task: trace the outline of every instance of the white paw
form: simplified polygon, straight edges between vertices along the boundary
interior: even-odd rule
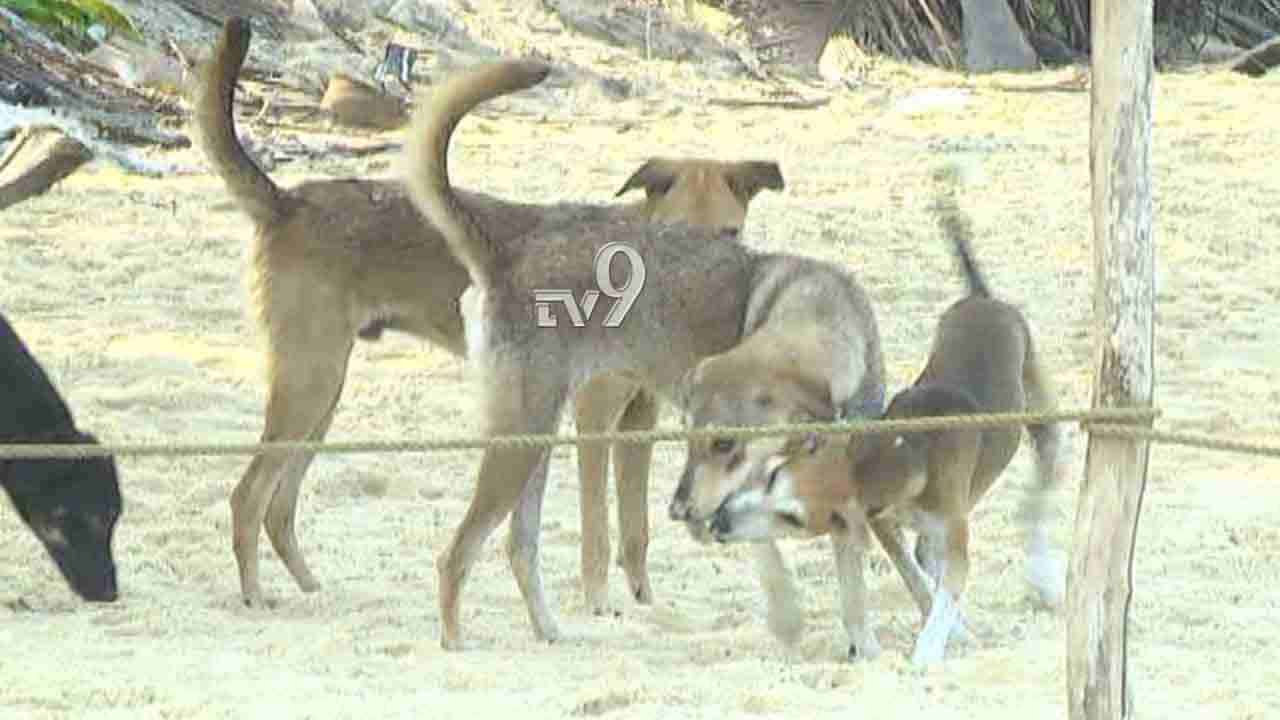
[[[771,633],[781,642],[788,647],[795,646],[801,638],[804,632],[804,624],[803,614],[797,605],[782,603],[783,607],[775,607],[771,608],[767,618],[767,626]]]
[[[911,664],[918,667],[922,667],[939,663],[944,659],[945,649],[943,645],[936,643],[924,643],[918,638],[915,648],[910,659]]]
[[[975,641],[975,637],[967,626],[967,622],[962,614],[959,614],[951,632],[950,641],[962,645],[972,645]]]
[[[960,608],[946,589],[940,589],[934,594],[931,612],[917,638],[911,660],[912,664],[919,666],[941,662],[944,658],[947,642],[960,624]]]
[[[549,644],[554,644],[562,640],[564,636],[556,623],[550,622],[545,624],[540,628],[534,628],[535,637],[540,641]]]
[[[881,654],[882,650],[877,638],[873,632],[865,632],[862,637],[853,640],[850,645],[848,650],[847,657],[850,662],[867,662],[875,660]]]
[[[1026,580],[1033,590],[1039,603],[1046,608],[1055,609],[1061,607],[1065,599],[1066,591],[1066,574],[1064,561],[1046,552],[1029,556],[1025,574]]]

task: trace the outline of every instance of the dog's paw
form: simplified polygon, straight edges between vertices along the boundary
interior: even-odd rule
[[[469,644],[463,640],[461,635],[445,633],[441,637],[441,648],[447,652],[466,652],[469,648]]]
[[[654,600],[652,591],[647,582],[645,584],[633,587],[632,592],[634,598],[637,604],[644,605],[652,605]]]
[[[784,607],[771,607],[767,619],[767,626],[772,635],[786,646],[792,647],[798,644],[804,633],[805,625],[802,610],[796,605],[790,605],[783,603]]]
[[[313,594],[319,592],[322,588],[322,584],[313,577],[308,576],[297,579],[297,584],[301,592],[305,594]]]
[[[1059,559],[1047,553],[1031,555],[1026,566],[1025,577],[1033,592],[1037,603],[1047,609],[1058,609],[1064,604],[1066,592],[1066,577],[1065,564]]]
[[[949,641],[962,646],[969,646],[975,644],[976,640],[969,628],[963,614],[959,614],[957,618],[956,622],[952,630]]]
[[[855,641],[850,644],[847,653],[847,660],[850,662],[869,662],[878,658],[882,651],[881,647],[874,633],[867,632],[866,637],[859,641]]]
[[[547,644],[554,644],[563,639],[563,634],[555,622],[549,620],[545,620],[534,627],[534,635],[540,641]]]
[[[241,596],[241,601],[243,606],[248,609],[259,611],[273,609],[277,603],[273,600],[260,593],[248,593]]]
[[[607,589],[601,588],[584,591],[584,606],[588,614],[597,617],[605,617],[613,612],[608,599]]]
[[[922,668],[942,662],[945,654],[945,646],[935,643],[925,643],[917,642],[910,659],[911,664],[917,667]]]
[[[633,598],[635,602],[641,605],[651,605],[653,602],[653,594],[647,574],[637,578],[628,577],[627,582]]]
[[[912,665],[921,666],[942,662],[948,641],[955,632],[960,622],[961,615],[959,606],[951,594],[944,589],[938,589],[933,598],[933,606],[929,615],[917,638],[911,659]]]

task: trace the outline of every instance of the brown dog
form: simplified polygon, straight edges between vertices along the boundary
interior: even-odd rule
[[[848,443],[826,442],[819,434],[806,437],[753,467],[753,479],[730,495],[714,515],[710,532],[721,542],[757,541],[789,534],[818,535],[872,518],[903,514],[919,533],[914,557],[937,586],[930,596],[912,580],[911,563],[900,542],[885,545],[919,604],[926,617],[912,656],[914,663],[941,661],[951,632],[963,628],[957,603],[968,578],[969,513],[1005,469],[1020,444],[1020,428],[980,430],[962,429],[853,438]],[[885,412],[886,419],[994,412],[1052,411],[1056,405],[1051,387],[1037,359],[1028,323],[1015,307],[993,298],[973,261],[963,227],[951,216],[946,223],[969,286],[969,296],[950,307],[940,319],[928,364],[912,386],[896,395]],[[1050,561],[1047,534],[1047,497],[1063,476],[1061,425],[1033,425],[1028,428],[1036,449],[1035,481],[1022,506],[1021,520],[1027,529],[1028,578],[1045,603],[1057,606],[1064,594],[1062,571]]]
[[[344,125],[375,130],[395,130],[407,124],[409,117],[409,108],[402,98],[383,92],[344,73],[334,73],[330,77],[319,106],[328,112],[336,122]]]
[[[544,211],[542,223],[515,240],[495,235],[451,187],[447,171],[447,149],[452,132],[468,111],[485,100],[538,84],[551,70],[539,62],[501,62],[450,78],[416,114],[406,149],[411,198],[469,271],[473,284],[461,297],[470,364],[481,376],[482,413],[490,434],[553,432],[562,405],[577,387],[599,376],[622,377],[687,406],[690,398],[707,398],[711,405],[726,404],[762,421],[813,415],[828,417],[843,408],[878,405],[883,392],[879,338],[869,302],[856,282],[838,267],[794,256],[759,254],[702,226],[628,221],[606,206],[567,204]],[[541,449],[489,448],[484,455],[471,504],[451,543],[438,560],[443,646],[454,650],[462,645],[459,611],[461,587],[485,540],[514,508],[506,550],[537,636],[552,641],[559,633],[543,596],[539,567],[538,535],[548,453]],[[623,248],[631,261],[629,283],[640,271],[647,280],[640,292],[608,312],[544,325],[536,307],[538,294],[556,288],[577,297],[623,280],[621,264],[600,264],[604,251]],[[745,445],[733,445],[726,454],[737,466],[750,467]],[[710,366],[699,363],[719,355],[725,359]],[[733,383],[731,369],[748,373]]]
[[[269,389],[262,441],[320,440],[325,436],[340,397],[354,340],[376,341],[385,329],[419,336],[459,356],[466,352],[458,299],[469,283],[467,271],[450,253],[442,236],[415,211],[401,182],[374,180],[330,180],[307,182],[287,190],[278,186],[252,162],[237,139],[232,111],[236,80],[249,48],[250,32],[247,20],[229,19],[211,60],[195,107],[198,135],[209,160],[256,228],[252,251],[252,302],[267,339]],[[312,592],[319,587],[298,549],[294,525],[299,487],[312,457],[311,453],[256,455],[231,496],[234,547],[244,599],[250,605],[262,604],[257,550],[260,528],[264,526],[274,549],[302,590]],[[738,229],[751,199],[762,189],[783,187],[776,163],[737,163],[650,161],[623,188],[645,188],[649,198],[636,206],[618,206],[611,211],[622,217],[681,217],[693,224]],[[651,597],[645,564],[648,533],[646,497],[650,447],[633,445],[616,448],[623,564],[634,596],[646,603]],[[606,497],[608,447],[583,447],[580,454],[583,507],[583,581],[590,605],[603,605],[609,551]],[[577,396],[578,425],[581,430],[644,429],[657,422],[652,399],[624,380],[603,378]],[[540,225],[546,208],[465,192],[461,201],[493,237],[510,238]],[[718,185],[707,178],[718,171],[723,175]]]

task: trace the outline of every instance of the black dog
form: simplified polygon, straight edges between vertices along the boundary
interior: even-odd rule
[[[74,592],[87,601],[112,602],[117,598],[116,571],[111,546],[115,525],[123,508],[115,464],[111,456],[76,459],[0,459],[0,481],[21,517],[41,541]],[[68,406],[2,313],[0,313],[0,443],[98,443],[92,435],[77,430]]]

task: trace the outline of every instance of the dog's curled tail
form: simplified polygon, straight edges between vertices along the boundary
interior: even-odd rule
[[[939,191],[930,209],[937,218],[942,231],[949,239],[966,281],[970,294],[990,298],[992,294],[975,260],[971,249],[972,227],[969,218],[956,204],[954,189],[962,181],[960,168],[948,165],[934,175],[939,182]]]
[[[249,20],[233,16],[225,22],[223,32],[205,68],[203,81],[199,88],[195,106],[196,127],[199,141],[206,156],[239,206],[258,224],[271,223],[283,215],[285,205],[283,192],[251,159],[237,138],[233,109],[235,86],[248,51],[251,35]]]
[[[478,69],[455,76],[439,87],[431,97],[420,103],[410,128],[405,150],[405,173],[412,201],[422,215],[441,232],[454,256],[467,268],[473,283],[482,288],[490,286],[499,250],[452,190],[448,172],[448,145],[453,132],[463,117],[476,106],[488,100],[537,85],[550,74],[550,65],[535,61],[505,61],[486,65]]]

